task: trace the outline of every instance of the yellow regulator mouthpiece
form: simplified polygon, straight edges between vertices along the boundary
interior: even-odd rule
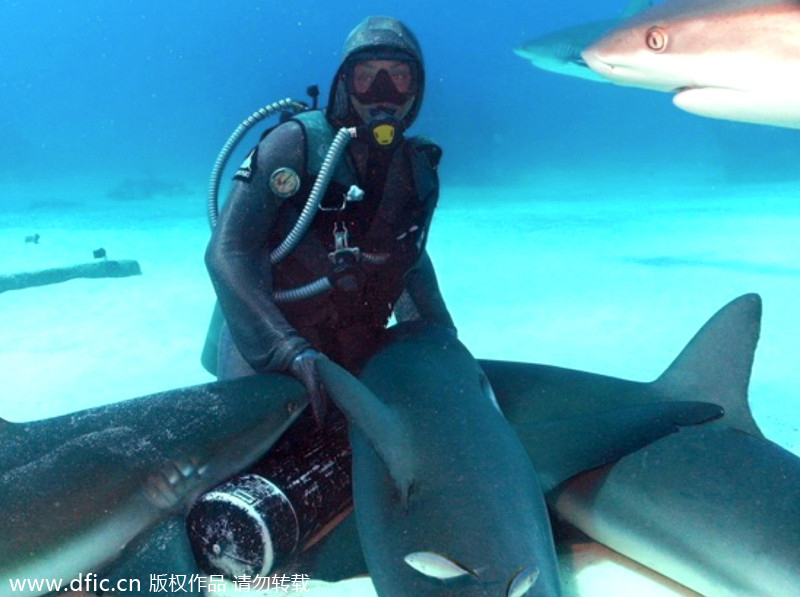
[[[372,132],[378,145],[387,146],[394,144],[395,134],[395,126],[388,124],[381,124],[374,127]]]

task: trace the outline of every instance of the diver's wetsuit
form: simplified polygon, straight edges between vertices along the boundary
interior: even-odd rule
[[[396,316],[400,320],[415,317],[454,327],[439,291],[431,262],[423,247],[438,192],[434,160],[438,158],[435,146],[403,141],[390,152],[353,140],[347,150],[357,181],[365,192],[364,201],[349,204],[341,211],[320,211],[303,241],[283,262],[271,267],[268,254],[284,239],[302,208],[315,178],[305,165],[306,134],[300,122],[287,122],[275,129],[259,144],[248,179],[240,176],[223,210],[207,252],[207,263],[231,334],[242,355],[255,371],[285,370],[295,356],[310,346],[352,369],[375,347],[394,307],[404,290],[409,300]],[[322,295],[278,306],[271,298],[271,290],[298,287],[331,272],[328,253],[334,250],[333,229],[336,223],[345,225],[350,233],[350,244],[385,259],[385,263],[360,265],[358,275],[360,288],[349,292],[336,288]],[[296,196],[282,199],[270,188],[270,176],[279,168],[291,168],[303,181]],[[330,185],[322,206],[340,206],[345,189],[334,180]],[[416,178],[427,178],[419,197],[412,161],[420,172]]]
[[[321,160],[337,129],[365,124],[365,106],[355,101],[351,84],[354,66],[366,60],[398,60],[410,66],[416,86],[399,100],[406,103],[396,113],[402,128],[408,128],[417,116],[424,90],[424,72],[421,52],[414,34],[399,21],[386,17],[369,17],[352,31],[345,43],[343,62],[335,75],[326,111],[306,112],[270,131],[242,166],[206,252],[206,262],[227,324],[220,337],[219,378],[256,372],[288,370],[296,357],[311,347],[355,371],[380,343],[386,325],[393,311],[397,320],[420,319],[455,329],[439,290],[433,267],[424,247],[439,191],[437,169],[441,149],[422,138],[402,138],[388,149],[357,136],[347,147],[308,232],[294,250],[281,262],[271,266],[268,255],[285,239],[299,215],[312,188]],[[334,289],[301,301],[274,303],[272,291],[297,288],[333,273],[329,253],[335,249],[334,232],[348,231],[349,244],[370,256],[334,276]],[[380,71],[370,92],[361,97],[365,103],[383,109],[373,98],[392,88],[385,71]],[[364,190],[364,200],[343,205],[343,196],[352,183]]]

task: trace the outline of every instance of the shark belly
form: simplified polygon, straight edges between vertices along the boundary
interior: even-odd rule
[[[719,88],[696,88],[679,92],[672,98],[675,106],[685,111],[699,116],[791,128],[800,128],[800,98],[797,91],[791,92],[781,88],[764,88],[748,91]]]

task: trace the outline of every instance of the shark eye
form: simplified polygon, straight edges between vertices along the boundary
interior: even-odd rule
[[[645,41],[648,48],[653,52],[660,53],[666,50],[668,43],[668,37],[667,32],[660,27],[654,26],[647,30],[645,34]]]
[[[446,580],[466,576],[475,576],[475,573],[447,557],[433,552],[425,551],[409,553],[403,560],[412,568],[418,572],[426,576],[442,580]]]

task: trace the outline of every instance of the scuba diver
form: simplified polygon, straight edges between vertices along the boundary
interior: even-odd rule
[[[427,139],[402,135],[415,121],[423,99],[425,78],[421,51],[416,37],[401,21],[387,17],[367,17],[348,35],[325,110],[306,110],[267,132],[241,165],[206,251],[206,262],[225,321],[219,333],[216,373],[220,379],[271,371],[286,371],[306,385],[318,424],[324,417],[325,394],[316,372],[316,360],[328,357],[355,373],[381,344],[391,315],[398,321],[421,320],[456,330],[441,294],[426,243],[439,191],[437,169],[442,150]],[[275,255],[299,222],[323,172],[330,179],[301,237],[294,238],[278,260]],[[322,158],[340,139],[336,131],[346,131],[339,159],[332,163]]]

